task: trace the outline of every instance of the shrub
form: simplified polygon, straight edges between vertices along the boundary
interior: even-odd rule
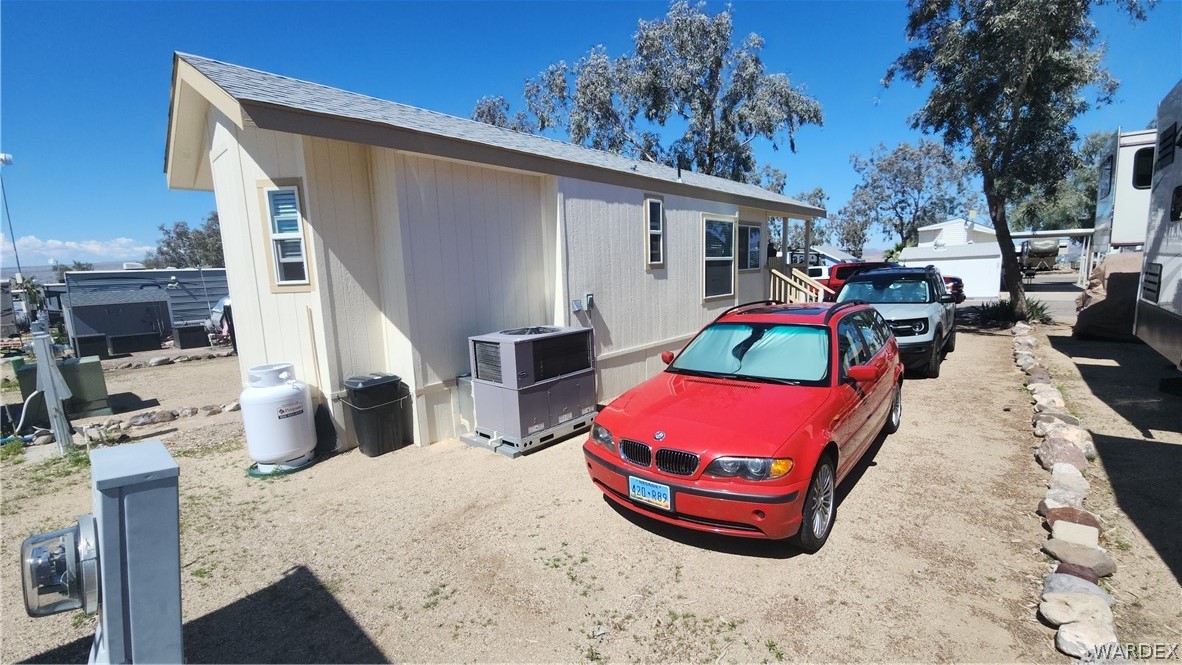
[[[1019,320],[1012,301],[1007,299],[985,303],[984,305],[978,306],[978,319],[983,322],[1013,323]],[[1037,323],[1051,323],[1054,321],[1049,314],[1047,304],[1035,299],[1027,299],[1027,321]]]

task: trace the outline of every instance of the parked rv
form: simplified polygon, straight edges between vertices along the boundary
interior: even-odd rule
[[[1151,179],[1153,171],[1155,130],[1123,132],[1117,130],[1100,159],[1094,229],[1093,250],[1098,258],[1115,251],[1135,251],[1141,249],[1146,237],[1146,224],[1149,207]]]
[[[1178,132],[1182,119],[1182,82],[1181,80],[1158,106],[1156,142],[1157,150],[1153,165],[1152,182],[1144,249],[1144,258],[1134,324],[1134,334],[1168,359],[1182,371],[1182,154],[1182,133]]]
[[[1024,270],[1051,270],[1055,267],[1059,250],[1059,238],[1034,238],[1021,242],[1020,264]]]

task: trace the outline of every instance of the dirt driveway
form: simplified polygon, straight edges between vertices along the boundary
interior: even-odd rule
[[[578,439],[515,460],[453,442],[405,449],[374,459],[349,451],[293,476],[271,480],[248,479],[240,428],[191,420],[161,435],[181,463],[182,578],[186,658],[192,662],[511,661],[1067,661],[1052,648],[1053,631],[1035,620],[1036,592],[1049,565],[1037,549],[1046,536],[1034,511],[1046,477],[1032,461],[1028,402],[1009,356],[1008,332],[962,334],[939,379],[905,382],[903,427],[845,484],[832,538],[818,555],[800,555],[784,544],[722,539],[692,534],[623,513],[605,502],[587,478]],[[78,613],[34,620],[24,617],[17,564],[20,539],[32,532],[59,527],[89,509],[86,468],[4,464],[0,594],[0,660],[85,661],[94,621]],[[224,361],[151,369],[182,386],[186,372]],[[147,369],[110,375],[142,386]],[[223,362],[230,386],[236,385],[236,367]]]

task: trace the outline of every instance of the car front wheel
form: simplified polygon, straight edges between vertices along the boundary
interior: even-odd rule
[[[803,510],[800,530],[795,538],[795,544],[802,550],[808,553],[815,553],[824,545],[831,531],[836,507],[836,476],[834,464],[831,457],[825,455],[818,462],[808,489]]]
[[[956,343],[956,332],[955,327],[948,337],[945,346],[946,352],[951,352],[955,351]]]
[[[894,390],[893,401],[884,430],[888,434],[893,434],[897,432],[901,424],[902,407],[901,394],[901,384],[896,384]]]
[[[932,344],[928,363],[925,369],[925,374],[927,378],[938,378],[940,375],[940,367],[943,357],[943,341],[937,337]]]

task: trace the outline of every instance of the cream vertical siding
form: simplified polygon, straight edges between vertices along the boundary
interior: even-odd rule
[[[258,194],[259,180],[297,178],[302,181],[303,206],[308,209],[309,194],[304,171],[302,140],[298,136],[249,128],[241,130],[217,111],[212,111],[209,123],[211,142],[210,158],[227,268],[227,279],[232,300],[241,374],[244,382],[249,368],[258,365],[281,362],[293,362],[298,377],[311,385],[319,398],[319,390],[329,390],[319,382],[329,374],[323,358],[324,335],[315,336],[320,348],[312,349],[313,333],[308,324],[307,310],[319,313],[320,303],[314,265],[311,286],[306,292],[272,293],[272,269],[267,260],[268,222]],[[315,251],[315,240],[306,226],[309,254]]]
[[[400,257],[383,254],[381,270],[397,273],[382,282],[391,288],[401,279],[406,296],[391,296],[387,307],[392,350],[411,350],[410,377],[416,396],[416,431],[428,442],[455,436],[451,391],[456,376],[470,372],[466,343],[469,336],[524,325],[544,323],[551,319],[554,276],[553,224],[544,220],[543,177],[373,148],[373,175],[378,224],[385,228],[378,236],[384,252],[402,251]]]
[[[586,293],[594,293],[595,306],[593,310],[567,314],[570,324],[594,327],[598,368],[598,392],[601,399],[612,398],[661,370],[660,352],[679,349],[690,336],[724,310],[742,301],[760,299],[766,295],[766,273],[762,270],[738,276],[734,297],[704,300],[702,287],[704,216],[712,216],[761,226],[766,234],[766,214],[727,204],[559,177],[558,182],[560,225],[565,231],[567,289],[570,299],[584,299]],[[655,269],[646,265],[647,232],[643,205],[646,195],[655,194],[664,200],[665,222],[665,263]]]

